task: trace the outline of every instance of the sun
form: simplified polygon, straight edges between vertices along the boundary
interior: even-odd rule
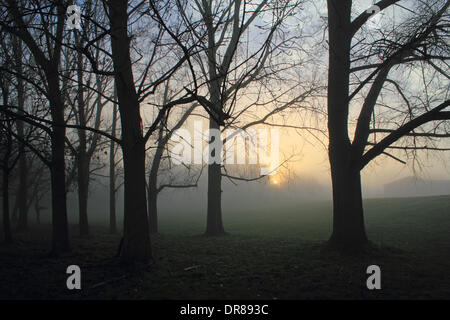
[[[272,186],[277,187],[281,186],[282,182],[283,184],[283,180],[282,177],[278,174],[273,175],[269,176],[269,182]]]

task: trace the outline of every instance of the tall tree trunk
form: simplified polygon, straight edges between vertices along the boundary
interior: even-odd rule
[[[87,145],[86,130],[78,130],[79,144],[77,155],[78,191],[79,215],[79,231],[81,236],[87,235],[89,234],[88,215],[87,211],[88,201],[89,175],[89,158],[87,152]],[[77,76],[78,84],[77,105],[79,122],[80,126],[86,126],[85,104],[83,90],[83,57],[80,51],[77,56]],[[76,36],[76,40],[79,44],[81,46],[78,36]]]
[[[348,134],[350,57],[351,39],[350,25],[351,1],[328,0],[329,42],[328,106],[329,154],[333,192],[333,232],[329,243],[347,248],[361,246],[367,242],[364,226],[361,193],[360,173],[352,157],[352,147]]]
[[[110,212],[110,233],[114,234],[117,232],[116,213],[116,173],[115,168],[116,170],[115,155],[115,143],[112,139],[110,142],[109,167],[109,190]],[[111,135],[115,137],[117,118],[117,106],[115,102],[114,105],[113,110],[112,127],[112,131]],[[116,90],[114,90],[114,101],[116,101],[117,97]]]
[[[224,61],[218,69],[217,52],[218,48],[215,38],[215,31],[213,25],[213,18],[211,2],[203,1],[206,15],[204,16],[205,24],[207,28],[208,40],[208,51],[207,49],[208,62],[209,86],[210,100],[213,106],[217,108],[216,115],[219,120],[223,111],[223,97],[221,93],[222,82],[226,76],[228,68]],[[221,163],[210,163],[208,167],[207,220],[205,235],[210,236],[219,236],[225,234],[222,221],[221,198],[222,194],[221,185]],[[234,22],[233,33],[231,41],[234,44],[230,44],[226,51],[224,60],[229,61],[233,54],[230,49],[236,42],[238,14],[233,17]],[[210,131],[220,129],[220,125],[210,115],[209,126]],[[239,10],[241,1],[235,2],[235,10]],[[220,152],[223,150],[215,150],[215,152]],[[209,153],[209,157],[214,156]]]
[[[208,165],[208,172],[207,215],[207,223],[205,235],[210,236],[217,236],[224,235],[225,233],[222,220],[221,199],[222,194],[221,183],[222,178],[221,171],[221,163],[212,163]],[[214,119],[210,118],[210,129],[219,129],[220,127]],[[214,152],[221,152],[221,150],[214,149]],[[213,157],[216,154],[212,154]]]
[[[52,155],[50,173],[51,171],[52,216],[52,254],[55,255],[70,251],[68,232],[67,205],[66,196],[65,148],[64,106],[61,97],[61,92],[59,88],[58,70],[54,70],[47,74],[49,86],[49,91],[53,94],[49,97],[50,102],[52,119],[56,125],[52,125],[51,145]]]
[[[19,182],[17,199],[18,197],[18,223],[17,228],[19,231],[23,231],[27,229],[28,225],[27,208],[28,191],[27,174],[28,176],[26,157],[24,145],[20,143],[19,148],[20,157],[19,160]],[[22,67],[22,41],[15,36],[14,43],[14,54],[16,66],[16,70],[19,75],[23,74]],[[25,100],[23,79],[19,76],[17,78],[17,98],[19,113],[23,113]],[[24,138],[24,123],[21,121],[17,121],[17,133],[19,137]]]
[[[3,221],[4,237],[5,243],[9,243],[8,244],[12,243],[12,238],[10,222],[9,209],[9,173],[7,168],[4,168],[3,173],[3,180],[2,178],[3,187],[2,185],[3,191],[3,196],[2,194],[3,200]],[[6,165],[8,165],[7,162]]]
[[[110,11],[111,37],[112,55],[115,73],[115,81],[117,92],[122,131],[122,146],[124,170],[124,228],[123,241],[120,255],[124,262],[147,262],[151,257],[151,247],[147,214],[145,168],[145,141],[142,131],[142,122],[140,114],[140,107],[134,83],[132,65],[130,55],[130,39],[128,35],[128,0],[109,0],[108,4]]]

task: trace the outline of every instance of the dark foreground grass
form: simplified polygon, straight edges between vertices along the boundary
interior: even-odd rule
[[[225,222],[229,235],[217,238],[206,238],[200,235],[203,228],[203,216],[192,214],[178,216],[167,214],[161,220],[161,235],[153,237],[154,261],[148,266],[123,266],[114,257],[121,237],[107,234],[105,228],[94,226],[92,236],[86,238],[72,237],[72,252],[57,259],[48,257],[49,226],[35,227],[29,232],[17,235],[15,245],[0,245],[0,299],[261,299],[450,299],[450,196],[439,197],[407,199],[379,199],[366,201],[366,224],[373,247],[365,253],[354,256],[337,253],[326,246],[325,241],[329,235],[331,222],[330,203],[318,203],[280,210],[268,209],[245,213],[233,212],[226,214]],[[82,272],[82,291],[70,291],[66,289],[66,267],[72,264],[80,265]],[[366,287],[366,267],[372,264],[380,265],[382,272],[382,291],[369,291]],[[72,234],[76,234],[76,228],[72,227]]]

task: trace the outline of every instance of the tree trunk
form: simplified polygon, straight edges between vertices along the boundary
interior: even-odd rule
[[[109,175],[109,190],[110,212],[110,233],[114,234],[117,232],[116,213],[116,184],[115,186],[116,178],[115,171],[116,167],[115,158],[115,142],[111,140],[110,142],[109,167],[110,174]],[[111,135],[115,137],[116,126],[117,120],[117,106],[114,102],[113,112],[112,127],[112,131]],[[116,102],[117,96],[115,90],[114,99]]]
[[[35,204],[36,220],[37,224],[40,225],[40,204],[38,199],[36,196]]]
[[[150,233],[154,234],[158,233],[158,215],[157,208],[158,188],[157,184],[158,180],[158,173],[161,162],[165,144],[170,136],[169,132],[165,138],[164,135],[164,126],[162,123],[158,133],[158,142],[157,146],[150,171],[148,181],[148,209],[149,223]]]
[[[112,56],[115,74],[115,81],[117,92],[122,131],[122,146],[124,170],[124,228],[122,248],[120,254],[123,261],[128,262],[147,262],[151,257],[151,247],[147,214],[145,168],[145,142],[142,131],[142,122],[140,114],[140,107],[133,77],[132,65],[130,55],[130,39],[128,35],[128,0],[115,0],[107,2],[110,10],[111,38]]]
[[[3,191],[3,221],[4,237],[5,243],[9,244],[12,243],[12,238],[10,222],[9,209],[9,173],[7,169],[4,169],[3,172],[3,187],[2,185]]]
[[[23,231],[27,230],[28,226],[28,214],[27,205],[28,191],[27,174],[26,156],[24,150],[20,150],[19,169],[19,185],[18,190],[19,194],[17,196],[19,197],[18,210],[18,220],[17,231]]]
[[[147,217],[145,177],[145,146],[143,142],[126,143],[125,139],[123,148],[124,174],[124,230],[122,251],[121,256],[124,261],[131,262],[136,261],[147,262],[151,257],[151,252],[149,230]],[[127,129],[123,130],[123,136],[127,135]]]
[[[81,236],[89,235],[88,212],[87,214],[88,199],[89,177],[89,161],[85,152],[80,149],[80,154],[79,152],[77,161],[78,183],[78,193],[79,215],[79,231]]]
[[[87,145],[86,130],[78,130],[79,144],[77,158],[78,188],[79,218],[79,231],[81,236],[89,235],[88,215],[87,211],[88,199],[89,177],[89,166],[90,160],[87,151]],[[77,102],[79,122],[80,126],[86,126],[87,122],[85,112],[86,105],[85,104],[83,90],[83,57],[80,51],[77,56],[77,77],[78,83]],[[81,47],[82,45],[78,36],[76,34],[76,41]]]
[[[14,201],[14,205],[13,210],[11,216],[11,220],[14,224],[15,223],[18,221],[18,216],[19,204],[20,198],[17,194]],[[16,189],[19,190],[19,187]],[[19,193],[19,191],[16,192]]]
[[[109,197],[110,203],[110,228],[109,230],[111,234],[113,234],[117,233],[116,212],[116,203],[115,194],[116,196],[115,187],[115,182],[112,180],[115,180],[115,176],[110,174],[110,193]],[[110,168],[110,171],[114,171],[114,168]]]
[[[58,71],[51,69],[47,71],[47,75],[49,86],[49,90],[52,94],[49,98],[50,102],[52,119],[56,125],[52,125],[51,144],[52,155],[50,172],[51,172],[52,215],[52,255],[58,256],[58,254],[70,251],[68,232],[67,207],[66,198],[66,184],[65,161],[65,138],[64,115],[64,105],[61,98],[61,92],[59,88],[59,82]]]
[[[335,162],[332,166],[333,209],[333,232],[330,241],[331,244],[341,248],[348,249],[364,246],[368,242],[365,230],[364,221],[364,217],[362,201],[361,182],[360,174],[359,170],[350,170]]]
[[[158,223],[157,200],[158,196],[157,187],[157,179],[150,174],[149,180],[148,193],[148,208],[149,224],[150,234],[154,234],[158,233]],[[152,169],[153,171],[153,166]]]
[[[23,144],[19,144],[19,151],[20,155],[19,162],[19,182],[17,199],[18,197],[18,223],[17,227],[18,231],[22,231],[26,230],[28,226],[27,207],[28,192],[27,173],[27,167],[25,149]],[[22,45],[21,40],[16,37],[14,39],[14,55],[16,66],[16,70],[19,75],[23,75],[22,66]],[[24,85],[22,77],[18,75],[17,80],[17,94],[18,112],[22,113],[24,109],[25,98],[24,91]],[[24,138],[24,125],[23,121],[17,121],[17,133],[19,137]]]
[[[52,136],[52,156],[51,179],[52,209],[52,254],[55,255],[70,251],[68,235],[68,226],[67,215],[66,198],[64,148],[64,136],[65,138],[64,128],[54,127]]]
[[[356,169],[357,165],[352,157],[352,147],[348,134],[349,95],[350,57],[351,37],[350,26],[351,1],[328,0],[329,40],[328,107],[329,155],[333,193],[333,232],[330,240],[331,244],[346,248],[357,247],[363,245],[367,242],[364,226],[361,193],[360,170]]]
[[[213,163],[208,165],[208,172],[207,215],[207,225],[205,235],[210,236],[217,236],[224,235],[225,233],[222,220],[221,199],[222,194],[221,185],[222,176],[221,173],[221,163]],[[218,129],[220,128],[216,121],[211,118],[210,121],[210,129]],[[216,149],[215,152],[222,152]]]

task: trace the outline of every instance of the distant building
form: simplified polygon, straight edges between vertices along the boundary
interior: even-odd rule
[[[386,197],[414,197],[429,196],[446,195],[450,195],[450,180],[425,180],[415,177],[405,177],[407,178],[400,179],[384,185],[384,192]]]

